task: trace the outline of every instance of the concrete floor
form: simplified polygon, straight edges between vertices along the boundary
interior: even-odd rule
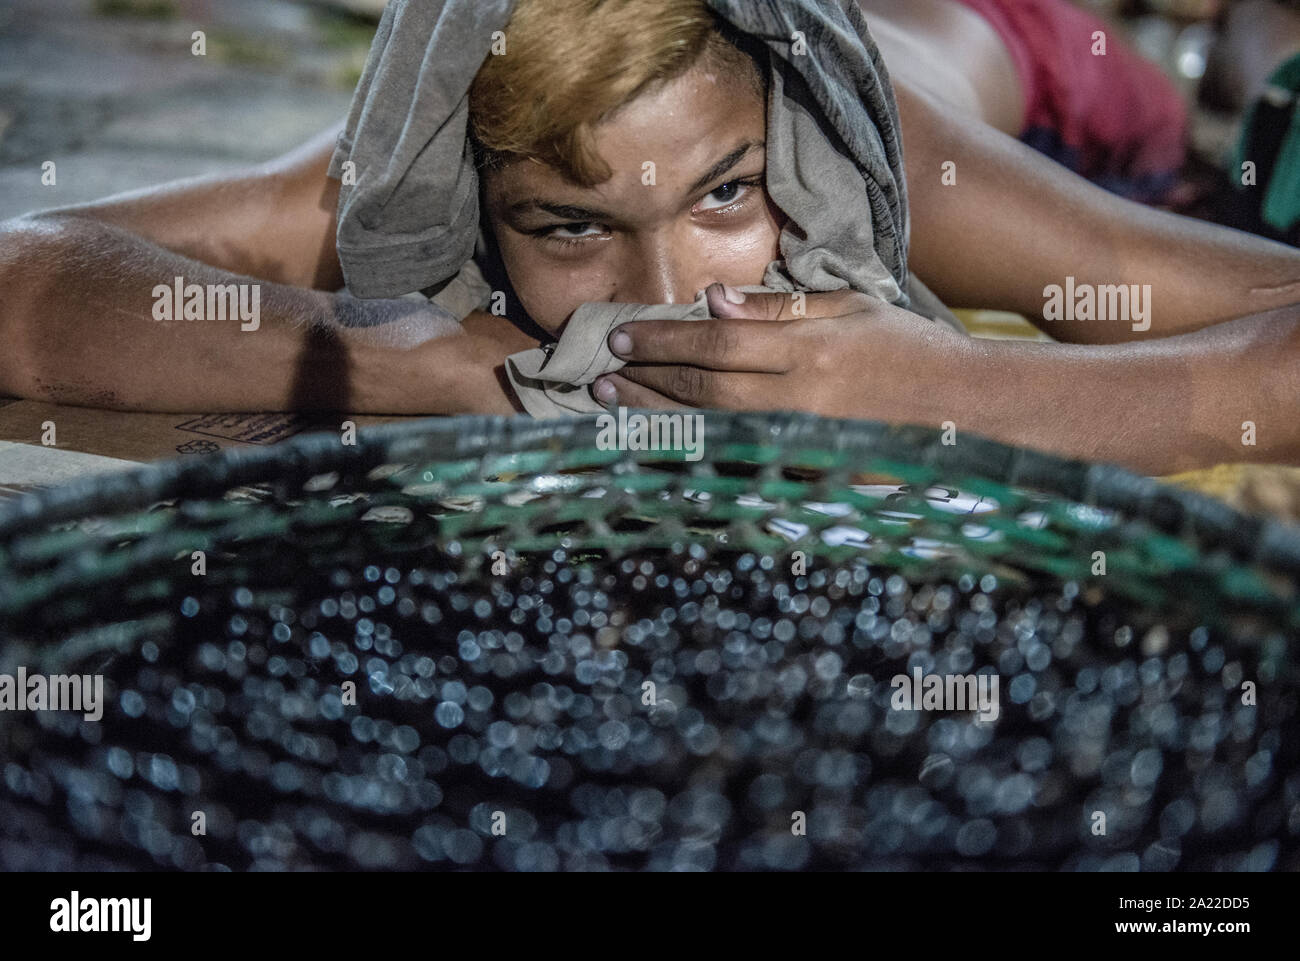
[[[33,210],[89,201],[117,192],[200,174],[227,171],[278,156],[345,116],[373,31],[373,24],[288,0],[5,0],[0,5],[0,220]],[[206,32],[207,56],[194,56],[191,37],[195,29]],[[57,184],[42,186],[42,164],[56,163]]]

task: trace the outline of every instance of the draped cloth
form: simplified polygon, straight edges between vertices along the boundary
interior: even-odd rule
[[[418,292],[459,318],[490,303],[492,291],[477,263],[488,246],[480,215],[479,179],[469,134],[468,92],[474,77],[493,47],[494,33],[505,30],[516,0],[392,0],[383,15],[329,168],[330,175],[344,181],[339,197],[337,247],[347,287],[358,298],[400,297]],[[725,22],[764,43],[769,75],[766,190],[788,219],[779,239],[780,258],[769,263],[760,285],[742,288],[748,292],[831,291],[852,288],[961,330],[960,323],[907,268],[909,222],[897,106],[885,67],[856,0],[704,0]],[[506,370],[527,411],[541,417],[602,409],[570,372],[594,377],[619,367],[599,334],[636,315],[698,320],[708,316],[701,291],[692,305],[584,304],[568,320],[559,344],[512,355]]]

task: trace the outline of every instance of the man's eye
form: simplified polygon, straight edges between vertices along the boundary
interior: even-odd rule
[[[593,223],[574,223],[557,225],[547,229],[547,233],[561,239],[568,239],[577,237],[598,235],[600,231]],[[593,229],[595,233],[587,233]]]
[[[715,197],[719,202],[728,203],[735,199],[741,188],[739,184],[735,183],[729,183],[722,186],[710,194],[711,197]]]
[[[750,189],[759,186],[760,182],[756,177],[746,180],[740,180],[729,182],[712,191],[702,203],[702,210],[716,210],[729,206],[748,193]]]

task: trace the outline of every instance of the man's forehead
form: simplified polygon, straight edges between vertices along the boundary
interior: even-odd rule
[[[729,151],[746,142],[763,141],[766,130],[766,103],[741,81],[732,77],[719,78],[707,70],[696,68],[646,91],[603,120],[592,130],[591,147],[607,163],[613,174],[610,181],[588,188],[569,180],[562,172],[533,157],[507,164],[500,172],[506,174],[505,181],[530,192],[548,188],[568,188],[592,195],[624,178],[641,182],[647,164],[653,164],[658,182],[690,186]]]

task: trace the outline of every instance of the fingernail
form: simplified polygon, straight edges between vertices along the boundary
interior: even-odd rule
[[[612,382],[606,379],[596,381],[593,387],[593,393],[597,400],[606,403],[611,403],[616,400],[617,392]]]
[[[610,348],[616,355],[625,356],[631,352],[632,348],[632,341],[631,337],[620,329],[614,332],[610,340]]]
[[[724,284],[724,296],[727,301],[734,304],[743,304],[746,300],[746,295],[742,292]]]

